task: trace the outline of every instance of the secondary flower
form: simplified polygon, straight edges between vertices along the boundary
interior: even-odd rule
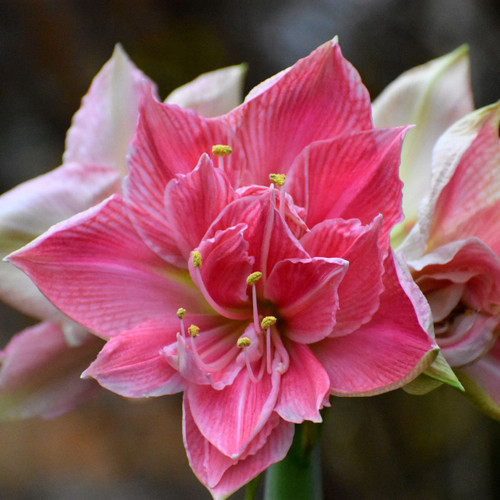
[[[500,330],[500,234],[498,227],[500,208],[500,146],[498,132],[500,120],[500,103],[470,113],[447,130],[437,143],[434,152],[431,190],[421,206],[417,223],[400,248],[401,254],[405,256],[416,282],[424,293],[431,307],[437,341],[446,360],[455,370],[469,397],[493,417],[500,418],[500,345],[498,338]]]
[[[117,46],[112,57],[97,75],[74,118],[67,134],[63,165],[48,173],[24,183],[0,197],[0,253],[3,257],[32,240],[53,225],[100,202],[113,193],[121,191],[121,181],[127,171],[126,154],[137,124],[139,104],[145,95],[156,95],[155,85],[135,67],[121,48]],[[41,324],[19,333],[0,354],[0,417],[55,416],[68,410],[91,393],[96,385],[79,379],[80,371],[95,357],[103,342],[52,306],[24,274],[8,263],[0,262],[0,297],[7,303],[27,314],[43,320]],[[241,66],[236,66],[203,75],[191,83],[178,89],[168,97],[167,101],[191,107],[208,116],[225,113],[241,102],[241,79],[245,69]]]
[[[401,218],[401,184],[397,174],[404,129],[376,129],[372,128],[369,96],[352,66],[342,56],[336,41],[326,43],[304,59],[254,89],[241,107],[213,120],[148,97],[144,98],[123,195],[117,194],[97,206],[51,228],[45,235],[10,256],[60,309],[109,341],[84,375],[96,378],[102,386],[126,397],[158,396],[184,391],[184,439],[192,469],[217,499],[230,494],[271,464],[284,458],[293,438],[293,423],[321,421],[320,409],[328,403],[329,395],[370,395],[397,388],[416,377],[434,359],[436,346],[425,330],[430,326],[428,305],[389,249],[389,231]]]
[[[392,232],[392,240],[394,244],[399,244],[416,222],[419,203],[427,194],[430,188],[432,153],[435,143],[443,132],[457,120],[474,109],[470,78],[470,67],[467,47],[463,46],[448,54],[405,72],[387,87],[373,102],[373,119],[376,127],[392,127],[411,124],[416,126],[408,132],[403,145],[400,175],[403,182],[403,210],[405,218],[403,222],[395,227]]]

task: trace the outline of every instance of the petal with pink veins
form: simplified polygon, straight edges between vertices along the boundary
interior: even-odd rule
[[[105,338],[129,329],[136,325],[153,318],[176,312],[179,307],[203,312],[203,301],[199,298],[199,293],[191,283],[187,272],[172,268],[149,249],[140,239],[127,218],[126,208],[120,196],[116,195],[101,204],[54,226],[42,236],[10,256],[9,260],[26,272],[48,298],[65,313]]]
[[[185,396],[184,401],[183,436],[186,449],[191,467],[201,482],[209,488],[215,499],[224,499],[241,487],[271,465],[283,459],[291,445],[294,433],[294,425],[279,418],[276,414],[272,414],[265,425],[248,446],[247,451],[240,457],[234,460],[222,453],[205,439],[197,427],[190,410],[189,401]]]
[[[319,411],[323,406],[323,402],[328,396],[330,385],[328,374],[308,346],[292,342],[286,342],[287,350],[290,357],[290,364],[288,369],[282,377],[279,398],[275,410],[283,419],[289,422],[300,423],[306,420],[317,422],[321,422],[322,418]]]
[[[248,254],[255,258],[254,269],[263,273],[263,282],[265,282],[268,274],[279,261],[292,258],[310,258],[304,250],[272,203],[271,197],[276,194],[268,190],[262,194],[253,196],[245,196],[234,201],[225,208],[214,222],[207,232],[207,237],[216,233],[221,230],[244,222],[248,227],[245,231],[244,236],[249,245]]]
[[[168,183],[165,192],[165,210],[166,221],[169,228],[169,235],[179,250],[185,263],[187,262],[191,251],[198,246],[202,238],[213,221],[218,216],[222,209],[234,199],[234,192],[225,175],[220,169],[215,168],[207,155],[202,155],[196,168],[187,175],[179,175]],[[171,251],[162,253],[165,259],[170,261]]]
[[[257,384],[252,381],[246,369],[240,371],[233,384],[219,391],[206,386],[191,385],[186,388],[186,393],[194,420],[202,435],[223,454],[233,459],[237,459],[244,453],[251,442],[264,426],[272,414],[279,392],[281,375],[274,369],[271,375],[264,373],[262,378]]]
[[[343,396],[361,396],[378,394],[401,387],[413,379],[431,364],[437,353],[437,345],[420,324],[427,321],[428,311],[421,311],[426,305],[425,300],[413,300],[413,293],[418,293],[415,288],[410,289],[400,274],[399,266],[390,254],[386,259],[384,279],[384,291],[380,298],[380,307],[369,322],[356,331],[348,335],[326,339],[310,347],[329,374],[332,394]]]
[[[387,235],[394,224],[401,220],[401,192],[402,184],[397,174],[399,165],[402,142],[407,128],[379,129],[361,132],[355,132],[331,139],[311,144],[298,157],[293,166],[287,179],[287,189],[293,196],[295,203],[305,208],[306,212],[305,221],[310,228],[326,219],[341,218],[347,219],[357,218],[364,224],[370,224],[377,215],[383,214],[383,223],[380,242],[387,247]]]
[[[189,268],[192,278],[211,306],[222,315],[228,318],[241,319],[249,317],[248,307],[242,307],[248,304],[248,287],[246,279],[251,272],[254,259],[248,255],[248,243],[245,238],[246,224],[239,224],[224,230],[217,231],[213,238],[203,239],[196,252],[201,253],[201,267],[194,266],[190,258]]]
[[[81,380],[80,375],[82,371],[95,356],[103,344],[102,340],[90,334],[77,346],[71,347],[67,344],[63,330],[59,324],[50,322],[43,322],[35,326],[26,329],[14,336],[0,354],[0,419],[28,418],[38,416],[44,418],[54,418],[74,408],[76,405],[94,395],[98,387],[94,382]]]
[[[141,324],[130,330],[116,336],[107,342],[95,360],[83,373],[82,377],[91,377],[97,380],[100,385],[111,391],[126,397],[138,398],[178,393],[184,389],[184,382],[181,376],[167,361],[161,354],[162,348],[176,341],[176,333],[179,328],[179,321],[176,315],[171,315]]]
[[[52,171],[21,184],[0,197],[0,258],[27,244],[55,224],[101,201],[120,188],[119,177],[115,169],[108,167],[68,163]],[[43,319],[60,320],[62,315],[45,299],[33,283],[20,271],[10,263],[0,262],[0,298],[25,313]]]
[[[300,60],[288,70],[280,73],[274,78],[264,83],[261,89],[254,89],[251,98],[233,112],[235,121],[238,125],[233,149],[236,153],[240,149],[244,150],[245,166],[230,164],[242,169],[237,186],[247,184],[268,184],[268,174],[273,173],[287,173],[294,159],[302,149],[312,142],[342,134],[346,132],[371,128],[371,107],[368,93],[355,69],[343,58],[337,41],[333,40],[322,45],[305,58]]]
[[[195,168],[202,154],[207,153],[212,154],[212,146],[218,144],[229,144],[232,133],[230,125],[221,119],[204,119],[191,110],[184,110],[174,105],[163,104],[148,96],[141,107],[139,122],[129,158],[129,175],[125,182],[124,189],[127,201],[131,208],[132,219],[138,231],[154,249],[162,249],[164,245],[168,248],[169,239],[164,243],[158,233],[158,227],[165,227],[165,218],[164,192],[168,182],[178,174],[187,174]]]
[[[330,219],[317,224],[314,228],[303,236],[300,241],[306,251],[313,255],[320,257],[337,257],[346,260],[349,264],[348,269],[338,288],[338,294],[339,308],[336,314],[336,323],[330,335],[335,336],[345,335],[357,329],[363,324],[369,321],[379,306],[379,297],[383,289],[382,284],[382,275],[384,271],[382,253],[378,242],[382,223],[381,216],[377,216],[371,224],[364,226],[356,219],[345,220],[341,219]]]
[[[335,317],[339,306],[337,290],[347,270],[348,264],[344,259],[315,257],[311,259],[289,259],[278,262],[273,269],[264,288],[264,296],[271,301],[277,309],[279,328],[285,330],[287,338],[297,342],[308,344],[321,340],[330,334],[335,324]]]

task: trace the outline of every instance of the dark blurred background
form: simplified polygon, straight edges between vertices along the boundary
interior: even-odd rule
[[[216,0],[100,0],[3,0],[0,4],[0,188],[3,192],[20,182],[59,165],[66,131],[92,78],[111,55],[115,43],[120,42],[138,67],[157,82],[162,97],[203,72],[245,61],[249,66],[246,90],[290,64],[337,34],[344,54],[357,67],[373,98],[402,71],[441,55],[466,42],[470,47],[475,103],[479,107],[500,99],[500,3],[496,0]],[[415,398],[400,391],[368,399],[334,399],[323,432],[325,499],[500,499],[500,424],[485,418],[452,389],[442,388],[429,395]],[[176,397],[132,403],[111,394],[102,394],[99,398],[54,421],[35,420],[0,424],[0,498],[5,499],[187,499],[210,498],[190,472],[182,445],[180,399]],[[31,321],[3,306],[0,310],[0,344]]]

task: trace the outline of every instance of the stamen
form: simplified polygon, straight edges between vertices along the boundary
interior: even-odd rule
[[[261,328],[264,330],[277,323],[277,318],[273,316],[267,316],[263,318],[261,322]]]
[[[219,145],[214,145],[212,148],[212,153],[216,156],[218,156],[218,165],[219,169],[223,170],[223,157],[230,155],[232,153],[232,149],[229,145],[225,145],[217,144]]]
[[[197,268],[201,268],[202,262],[202,257],[200,252],[198,251],[193,251],[192,254],[192,262],[193,266]]]
[[[261,324],[261,328],[266,331],[266,365],[267,373],[270,374],[272,369],[271,350],[271,327],[277,322],[277,318],[273,316],[267,316],[263,318]]]
[[[273,344],[280,358],[280,360],[276,368],[277,371],[282,374],[288,370],[290,359],[287,351],[277,331],[272,333],[273,339]]]
[[[199,327],[193,324],[189,326],[188,331],[189,334],[191,338],[195,338],[198,337],[200,329]]]
[[[286,178],[285,174],[270,174],[269,176],[271,181],[280,189],[280,200],[279,213],[284,220],[285,214],[285,178]]]
[[[239,348],[248,347],[251,345],[251,341],[250,338],[246,337],[242,337],[238,339],[237,344],[237,345]]]
[[[186,337],[185,332],[183,319],[185,315],[186,310],[182,307],[177,310],[177,315],[180,321],[182,337],[183,335],[184,339]]]
[[[262,273],[257,271],[250,274],[247,278],[247,280],[246,280],[248,285],[252,286],[262,277]]]
[[[257,299],[255,283],[262,278],[262,272],[255,272],[250,274],[247,278],[247,284],[252,286],[252,295],[253,315],[254,327],[257,333],[259,330],[259,320]]]
[[[258,383],[262,377],[262,369],[260,372],[258,377],[256,377],[251,366],[248,354],[246,348],[251,345],[251,340],[247,337],[240,337],[237,342],[237,346],[242,349],[244,354],[247,371],[249,375],[250,380],[255,383]]]

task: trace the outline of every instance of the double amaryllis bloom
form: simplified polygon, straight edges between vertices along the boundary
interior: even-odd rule
[[[123,178],[127,171],[126,154],[136,129],[140,104],[144,96],[156,95],[156,86],[130,60],[121,47],[117,45],[112,57],[95,77],[81,107],[74,116],[66,138],[66,148],[61,167],[22,184],[0,197],[0,255],[3,257],[32,240],[53,225],[97,204],[114,193],[121,192]],[[96,384],[88,380],[80,380],[80,374],[96,356],[102,346],[102,341],[55,308],[23,273],[8,263],[0,262],[0,297],[9,304],[27,314],[42,320],[39,324],[19,332],[0,353],[0,418],[54,417],[69,410],[95,392]],[[192,82],[176,90],[168,96],[167,102],[194,109],[205,116],[211,116],[227,112],[241,102],[242,77],[245,71],[243,66],[234,66],[202,75]]]
[[[500,209],[500,143],[498,133],[500,118],[500,103],[467,114],[444,133],[435,146],[433,160],[433,175],[431,189],[421,206],[416,225],[398,250],[406,259],[416,282],[424,293],[431,307],[436,337],[443,357],[454,369],[466,390],[465,394],[491,416],[500,419],[500,344],[498,340],[500,329],[500,237],[498,229]],[[422,390],[432,389],[435,383],[427,381]]]
[[[373,129],[369,96],[352,66],[343,57],[335,40],[320,47],[309,56],[255,88],[240,107],[218,118],[203,118],[194,112],[158,102],[151,94],[143,99],[138,128],[130,151],[129,172],[122,191],[94,207],[52,227],[47,233],[9,257],[12,262],[25,271],[43,292],[62,311],[108,342],[83,375],[97,379],[101,385],[126,397],[158,396],[184,391],[184,438],[191,467],[216,498],[226,497],[271,464],[285,457],[293,439],[294,424],[306,420],[318,422],[331,394],[352,396],[377,394],[404,385],[428,367],[437,354],[429,308],[407,271],[398,262],[389,247],[389,231],[401,218],[401,183],[397,175],[405,128]]]

